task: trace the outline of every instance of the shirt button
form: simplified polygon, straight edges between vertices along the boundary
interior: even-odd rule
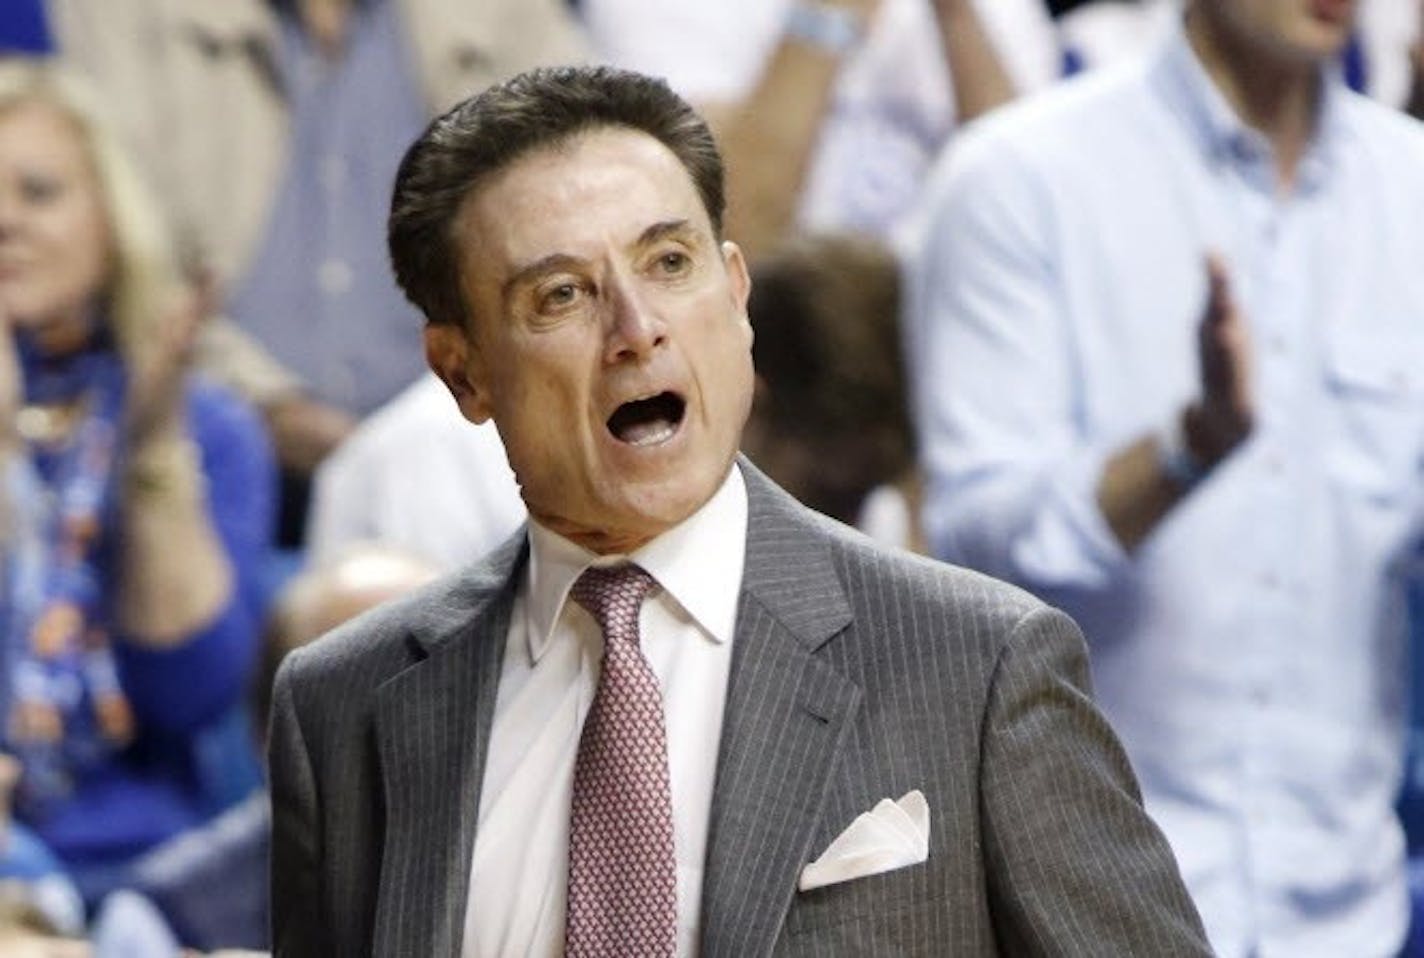
[[[317,283],[322,292],[328,296],[334,297],[344,294],[351,288],[353,277],[351,267],[345,262],[337,258],[328,258],[319,265],[317,272]]]
[[[1260,574],[1258,581],[1263,589],[1273,592],[1278,590],[1281,585],[1280,577],[1273,571],[1267,571]]]

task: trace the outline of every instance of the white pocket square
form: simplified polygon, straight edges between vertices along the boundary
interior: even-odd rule
[[[831,843],[818,859],[804,867],[797,887],[802,891],[881,873],[924,862],[928,859],[929,811],[925,796],[916,788],[897,800],[883,799],[869,812],[863,813]]]

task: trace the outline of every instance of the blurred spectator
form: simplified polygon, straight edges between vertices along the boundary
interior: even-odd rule
[[[262,668],[255,686],[255,711],[265,722],[270,702],[266,699],[281,661],[291,652],[371,608],[412,591],[434,579],[442,571],[438,565],[398,547],[376,542],[351,542],[321,565],[309,567],[290,582],[274,608],[265,644]]]
[[[217,281],[225,309],[299,382],[269,374],[252,375],[255,359],[231,375],[252,386],[266,412],[288,477],[283,538],[294,545],[306,503],[304,479],[355,423],[415,379],[425,367],[418,341],[408,333],[419,320],[391,281],[383,240],[389,185],[402,152],[434,114],[472,90],[537,63],[565,61],[581,55],[582,44],[564,0],[223,0],[219,4],[144,0],[96,4],[85,0],[48,0],[60,52],[99,79],[125,132],[164,191],[177,221]],[[233,354],[214,350],[218,364],[232,366]]]
[[[513,534],[527,514],[494,423],[473,425],[461,415],[447,388],[432,374],[427,374],[372,416],[321,466],[316,479],[308,541],[309,562],[322,567],[355,542],[378,542],[411,552],[447,569],[475,560]]]
[[[92,958],[92,950],[86,943],[65,935],[41,907],[37,906],[30,897],[30,888],[14,880],[0,881],[0,953],[9,958]]]
[[[743,449],[757,465],[805,504],[892,544],[924,551],[918,529],[919,492],[899,336],[899,268],[892,251],[874,240],[842,235],[823,235],[792,240],[752,265],[753,289],[748,307],[755,334],[753,352],[758,381],[751,417],[743,437]],[[867,500],[873,495],[875,526],[865,526]]]
[[[926,169],[955,127],[1020,93],[1039,88],[1058,77],[1059,57],[1048,16],[1037,0],[727,0],[713,3],[669,3],[658,0],[581,0],[580,7],[599,55],[615,64],[665,78],[707,116],[717,133],[728,167],[728,232],[754,260],[793,228],[858,230],[888,237],[914,208]]]
[[[1396,108],[1406,105],[1414,72],[1412,52],[1421,34],[1421,5],[1419,0],[1359,0],[1359,12],[1353,36],[1337,58],[1345,81],[1355,89]],[[1163,32],[1171,29],[1181,13],[1184,0],[1095,0],[1077,5],[1057,20],[1068,72],[1131,60],[1156,43]]]
[[[955,150],[936,186],[934,223],[914,285],[916,395],[928,481],[926,521],[937,554],[1018,581],[1073,613],[1091,640],[1097,695],[1126,743],[1152,812],[1169,836],[1220,955],[1395,955],[1408,922],[1402,836],[1391,806],[1400,784],[1405,687],[1397,565],[1419,536],[1424,485],[1424,288],[1417,262],[1424,243],[1424,131],[1414,122],[1344,89],[1331,63],[1352,30],[1353,3],[1199,0],[1146,63],[1068,85],[983,126]]]
[[[12,59],[0,65],[0,507],[4,511],[0,704],[5,746],[23,761],[15,815],[58,855],[91,902],[120,881],[134,856],[212,815],[222,800],[210,776],[210,735],[239,703],[256,650],[261,608],[254,581],[271,519],[272,462],[257,418],[231,396],[186,375],[185,353],[199,309],[182,294],[161,216],[104,126],[87,92],[53,66]],[[251,749],[243,757],[256,774]]]
[[[197,952],[183,949],[152,904],[138,894],[120,890],[106,897],[87,939],[81,934],[68,934],[54,924],[40,907],[33,903],[30,889],[16,882],[0,882],[0,953],[7,958],[200,958]],[[221,951],[212,954],[212,958],[263,958],[258,952]]]

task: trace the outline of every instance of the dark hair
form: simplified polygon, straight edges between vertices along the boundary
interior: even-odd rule
[[[559,144],[582,132],[601,127],[623,127],[648,134],[666,146],[685,167],[699,193],[716,235],[720,236],[725,200],[721,157],[706,122],[663,81],[629,71],[607,67],[560,67],[529,70],[467,99],[434,121],[405,154],[396,177],[388,226],[388,243],[396,279],[408,298],[434,323],[459,324],[466,314],[451,226],[463,200],[481,181],[534,150]]]
[[[907,402],[898,320],[900,304],[899,269],[892,251],[870,238],[844,235],[809,235],[792,238],[752,264],[752,291],[748,308],[755,333],[753,363],[765,387],[753,409],[744,447],[756,463],[807,505],[848,523],[855,522],[864,496],[876,486],[897,480],[913,467],[915,455]]]

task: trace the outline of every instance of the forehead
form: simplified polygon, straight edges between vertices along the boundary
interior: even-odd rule
[[[454,233],[463,264],[484,272],[504,266],[512,268],[545,255],[591,256],[609,244],[621,245],[634,239],[650,224],[681,219],[711,233],[710,221],[689,172],[668,148],[648,134],[623,128],[598,128],[519,158],[470,191],[457,214]]]
[[[72,166],[84,164],[84,156],[77,129],[72,121],[58,109],[45,103],[36,101],[23,101],[0,107],[0,142],[6,156],[39,159]]]

